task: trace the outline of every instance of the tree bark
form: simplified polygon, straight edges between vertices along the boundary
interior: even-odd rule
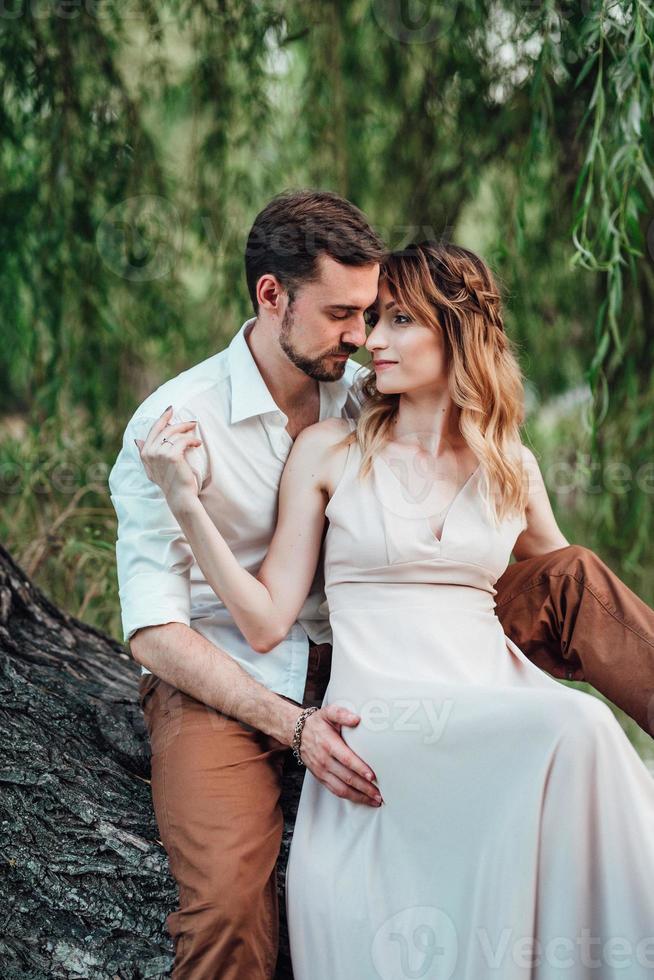
[[[0,852],[3,864],[0,951],[3,980],[49,980],[55,978],[156,978],[170,975],[174,951],[165,924],[166,915],[177,907],[177,893],[153,813],[149,781],[149,745],[138,700],[139,667],[122,645],[57,608],[26,576],[0,544],[0,728],[3,756],[0,766]],[[281,930],[277,980],[291,978],[282,888],[288,851],[303,774],[289,752],[282,801],[285,818],[284,842],[278,865]]]

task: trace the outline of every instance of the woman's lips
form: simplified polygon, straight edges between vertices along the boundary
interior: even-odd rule
[[[375,371],[378,372],[390,367],[394,366],[397,362],[387,361],[376,361],[378,362],[373,362],[374,364]]]

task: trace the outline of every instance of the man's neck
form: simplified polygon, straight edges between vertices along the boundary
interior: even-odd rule
[[[287,430],[293,439],[304,428],[318,421],[320,413],[320,394],[318,382],[307,375],[290,361],[281,349],[276,339],[263,326],[259,321],[255,320],[251,327],[246,330],[245,338],[258,369],[275,402],[288,418]]]

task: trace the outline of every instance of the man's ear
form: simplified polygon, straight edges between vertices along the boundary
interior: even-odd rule
[[[257,283],[257,298],[260,309],[265,309],[271,313],[279,315],[285,289],[274,274],[266,274],[261,276]]]

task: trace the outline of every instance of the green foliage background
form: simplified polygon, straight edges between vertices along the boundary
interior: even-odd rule
[[[654,602],[652,531],[653,452],[654,137],[654,9],[644,0],[562,2],[461,0],[288,0],[190,2],[5,4],[0,22],[0,193],[2,221],[0,227],[0,476],[2,540],[57,603],[119,637],[120,633],[114,566],[115,521],[105,481],[128,417],[139,402],[162,381],[224,346],[250,312],[242,269],[242,252],[249,225],[268,197],[286,187],[311,185],[336,190],[362,207],[391,245],[443,232],[485,256],[503,284],[509,331],[517,343],[528,382],[530,415],[525,437],[537,451],[562,529],[569,539],[592,547],[647,601]]]

